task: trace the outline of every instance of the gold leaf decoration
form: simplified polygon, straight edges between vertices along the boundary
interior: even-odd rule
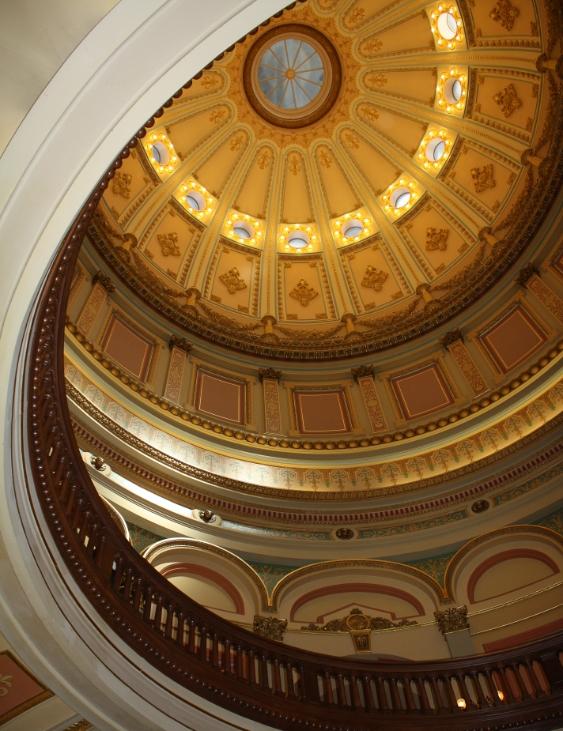
[[[516,19],[520,14],[520,10],[509,1],[511,0],[497,0],[496,4],[490,12],[489,17],[498,23],[507,30],[512,30]]]
[[[489,189],[493,189],[496,185],[496,181],[494,177],[494,168],[493,164],[487,164],[480,168],[478,167],[470,169],[476,193],[484,192]]]
[[[121,171],[117,171],[112,180],[112,192],[117,195],[126,199],[130,199],[131,190],[130,188],[132,180],[132,175]]]
[[[382,290],[384,284],[388,278],[388,273],[378,269],[372,265],[368,265],[362,281],[362,286],[378,291]]]
[[[495,94],[493,98],[494,100],[499,106],[505,118],[509,118],[516,110],[522,107],[522,102],[517,93],[515,86],[511,83],[504,89]]]
[[[246,288],[247,286],[246,282],[240,277],[240,273],[236,267],[234,267],[219,277],[220,281],[225,285],[229,293],[233,294]]]
[[[178,235],[175,231],[170,233],[160,234],[157,235],[157,239],[161,250],[162,255],[166,257],[171,256],[180,256],[180,250],[178,244]]]
[[[301,279],[289,294],[289,296],[298,301],[304,308],[314,299],[318,296],[318,292],[307,283],[305,279]]]
[[[447,240],[449,236],[449,229],[439,229],[432,227],[428,227],[426,234],[426,251],[445,251],[447,248]]]

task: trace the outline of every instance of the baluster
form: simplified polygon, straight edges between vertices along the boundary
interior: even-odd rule
[[[442,680],[446,688],[446,699],[449,704],[449,710],[458,710],[457,701],[457,697],[455,694],[452,684],[452,680],[455,676],[453,675],[448,677],[442,677]]]
[[[398,690],[397,683],[397,678],[393,677],[388,679],[391,694],[392,706],[393,710],[402,710],[402,703],[400,695]]]
[[[247,650],[248,660],[248,672],[249,682],[252,684],[257,684],[256,670],[255,657],[254,651],[251,647],[251,649]]]
[[[156,629],[160,632],[162,631],[162,618],[163,602],[163,598],[161,595],[157,595],[156,604],[153,622]]]
[[[144,599],[143,592],[143,583],[141,579],[137,578],[135,580],[135,592],[133,604],[135,610],[141,612],[141,606]]]
[[[213,667],[220,667],[220,644],[219,639],[216,633],[214,631],[212,638],[211,660]]]
[[[325,702],[326,703],[333,705],[335,702],[334,694],[332,684],[332,679],[327,670],[324,671],[323,678],[323,683]]]
[[[223,670],[227,673],[232,674],[232,665],[231,644],[231,640],[227,637],[224,641],[224,653]]]
[[[351,695],[352,707],[357,708],[363,708],[367,706],[362,700],[362,696],[360,690],[358,686],[359,680],[355,674],[350,677]]]
[[[195,642],[196,628],[195,621],[192,617],[189,621],[189,626],[188,649],[189,654],[196,654],[196,647]]]
[[[268,662],[267,658],[265,654],[261,654],[259,658],[260,680],[260,684],[262,688],[266,689],[271,690],[270,682],[269,678],[268,669]]]
[[[203,625],[200,629],[200,635],[199,656],[202,661],[207,662],[207,628]]]
[[[417,688],[422,712],[429,712],[433,711],[427,695],[426,687],[423,678],[417,677],[413,679]]]
[[[376,680],[376,691],[378,702],[379,709],[383,711],[388,710],[388,706],[383,679],[378,675],[375,680]]]
[[[184,636],[185,618],[182,612],[180,610],[177,614],[176,637],[176,641],[183,649],[184,645]]]
[[[407,710],[417,710],[418,707],[415,701],[412,693],[411,682],[411,678],[406,676],[403,680],[404,690]]]
[[[240,644],[236,648],[237,676],[241,679],[247,680],[249,678],[245,672],[246,659],[245,658],[244,652]]]
[[[273,689],[274,693],[278,693],[282,692],[281,678],[280,675],[279,659],[276,657],[274,657],[272,668]]]
[[[525,659],[519,667],[523,667],[527,673],[531,687],[531,691],[530,695],[535,698],[539,696],[543,695],[541,687],[538,680],[535,675],[530,659]]]
[[[128,603],[131,601],[132,590],[134,585],[133,580],[133,571],[129,566],[127,569],[124,590],[124,595]]]
[[[489,690],[490,697],[485,700],[495,706],[502,703],[505,700],[509,700],[505,688],[505,684],[502,679],[499,671],[495,669],[486,668],[484,672]],[[497,683],[492,673],[496,671],[496,675],[499,679],[498,684],[500,688],[497,687]],[[503,700],[498,696],[500,691],[503,695]]]
[[[337,701],[338,705],[342,707],[346,705],[346,697],[343,677],[341,673],[338,673],[336,677]]]
[[[370,711],[375,709],[375,705],[372,696],[371,679],[369,675],[362,675],[361,680],[363,689],[364,701],[366,711]]]
[[[151,617],[152,609],[153,592],[151,587],[147,587],[145,595],[145,601],[143,615],[143,619],[147,622],[149,622]]]
[[[477,701],[478,707],[482,708],[486,706],[487,704],[486,698],[485,698],[481,684],[479,675],[479,671],[475,672],[471,672],[470,675],[477,697]]]

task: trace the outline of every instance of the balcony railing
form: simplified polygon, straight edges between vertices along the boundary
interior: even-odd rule
[[[77,220],[63,244],[42,291],[36,312],[28,364],[29,428],[30,457],[35,485],[46,517],[64,561],[96,611],[129,646],[170,678],[204,697],[249,718],[280,729],[314,728],[329,731],[359,731],[377,728],[410,729],[436,728],[463,729],[499,729],[520,724],[539,729],[555,728],[563,714],[562,636],[553,636],[535,644],[503,653],[430,663],[358,663],[302,651],[257,636],[218,617],[180,592],[135,552],[122,535],[97,493],[79,456],[70,423],[65,393],[62,361],[66,303],[74,265],[83,234],[102,191],[112,175],[110,171]]]

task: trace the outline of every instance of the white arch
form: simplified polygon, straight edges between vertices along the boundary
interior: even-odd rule
[[[178,687],[143,661],[81,606],[81,593],[64,568],[59,569],[49,554],[58,555],[47,530],[26,498],[20,408],[22,371],[20,354],[29,335],[26,329],[34,297],[58,245],[83,202],[114,157],[159,106],[200,69],[240,37],[287,4],[282,0],[211,0],[194,10],[194,3],[183,0],[122,0],[89,34],[66,61],[34,105],[9,144],[0,162],[0,310],[1,314],[0,353],[2,456],[2,479],[0,493],[0,627],[16,651],[35,673],[72,707],[93,721],[98,728],[152,730],[247,728],[249,722]]]

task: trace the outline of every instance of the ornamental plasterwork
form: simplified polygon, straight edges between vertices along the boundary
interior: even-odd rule
[[[157,236],[157,240],[161,250],[162,255],[166,257],[171,256],[175,257],[180,256],[180,250],[178,244],[178,234],[175,232],[168,232],[170,233],[158,234]]]
[[[233,268],[219,276],[220,281],[224,284],[230,294],[233,294],[246,288],[247,286],[246,282],[241,278],[237,267],[233,267]]]
[[[112,180],[112,192],[117,195],[126,199],[129,199],[131,194],[131,189],[132,175],[121,171],[117,171]]]
[[[516,19],[520,14],[520,10],[508,0],[497,0],[496,4],[489,13],[489,17],[500,24],[504,28],[510,31],[513,27]]]
[[[444,635],[448,633],[464,629],[469,628],[468,611],[467,606],[452,607],[442,610],[435,611],[434,614],[440,632]]]
[[[364,82],[369,89],[375,90],[382,89],[386,85],[388,80],[385,74],[378,72],[369,72],[364,78]]]
[[[253,622],[253,631],[257,634],[268,639],[282,642],[284,633],[287,628],[288,621],[279,619],[275,617],[267,617],[255,614]]]
[[[299,281],[289,294],[289,296],[296,300],[304,307],[308,306],[312,300],[318,296],[318,292],[307,283],[305,279],[300,279]]]
[[[496,187],[496,181],[494,175],[494,167],[492,163],[484,165],[483,167],[476,167],[471,169],[471,174],[476,193],[480,193]]]
[[[447,242],[449,235],[449,229],[429,227],[426,232],[426,251],[445,251],[447,248]]]
[[[500,108],[505,118],[509,118],[515,111],[522,107],[523,102],[518,95],[515,85],[511,83],[501,91],[496,93],[493,98],[494,100]]]
[[[395,622],[387,618],[379,616],[372,616],[364,614],[360,608],[353,608],[350,613],[344,617],[331,620],[324,624],[309,623],[309,624],[301,627],[301,630],[319,632],[348,632],[352,630],[368,629],[373,630],[380,630],[408,626],[413,626],[419,624],[414,620],[402,619]]]
[[[382,290],[383,286],[388,278],[389,274],[371,265],[368,265],[361,283],[364,287],[372,289],[378,292]]]

